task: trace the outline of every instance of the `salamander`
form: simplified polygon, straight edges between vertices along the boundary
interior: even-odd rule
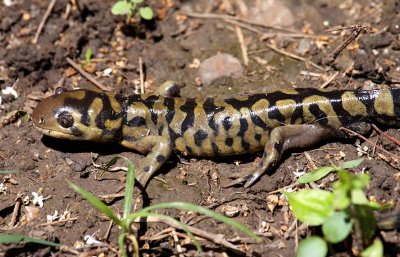
[[[400,115],[400,89],[385,89],[364,91],[360,90],[323,90],[311,88],[303,89],[288,89],[266,93],[243,96],[221,100],[210,98],[184,98],[179,96],[179,88],[173,83],[167,82],[154,94],[135,94],[127,96],[110,92],[103,92],[81,89],[69,91],[57,89],[54,95],[45,99],[38,104],[32,115],[33,124],[43,134],[51,137],[75,140],[87,140],[106,143],[116,142],[128,148],[147,155],[138,167],[138,180],[145,187],[151,177],[167,160],[174,151],[184,155],[213,157],[226,156],[263,151],[262,161],[257,169],[235,180],[233,184],[242,184],[249,188],[263,174],[278,164],[283,153],[290,149],[310,146],[329,138],[343,138],[348,136],[340,128],[345,127],[361,134],[368,133],[373,122],[393,126],[399,125]]]

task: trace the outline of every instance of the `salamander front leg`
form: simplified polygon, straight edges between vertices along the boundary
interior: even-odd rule
[[[156,95],[158,95],[170,97],[176,97],[180,96],[180,89],[184,86],[182,86],[178,84],[174,81],[166,81],[157,88],[153,93]]]
[[[128,148],[138,151],[142,153],[148,153],[144,160],[142,160],[139,166],[136,178],[139,182],[144,188],[146,187],[148,182],[151,177],[166,161],[170,156],[172,152],[172,148],[169,140],[163,137],[159,136],[147,136],[147,137],[134,141],[129,141],[125,140],[121,142],[122,145]]]
[[[245,183],[244,187],[247,188],[254,184],[254,182],[268,170],[275,166],[279,161],[283,153],[287,150],[293,148],[298,148],[311,146],[323,140],[337,135],[338,131],[331,127],[326,127],[316,124],[307,124],[303,125],[289,125],[275,128],[271,132],[269,141],[264,148],[264,152],[260,166],[255,172],[249,173],[230,184],[230,186],[233,185]]]

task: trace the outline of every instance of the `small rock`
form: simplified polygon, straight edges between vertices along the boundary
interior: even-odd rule
[[[31,206],[27,206],[24,208],[24,212],[26,219],[27,223],[29,223],[37,219],[40,213],[40,209],[36,207]]]
[[[249,13],[249,19],[268,25],[272,26],[289,27],[294,24],[295,18],[292,11],[284,4],[280,1],[272,0],[266,0],[264,1],[256,1],[257,5],[250,8]]]
[[[205,60],[200,64],[199,73],[201,81],[205,85],[209,85],[217,79],[225,77],[230,77],[236,79],[242,76],[243,72],[243,68],[239,60],[233,56],[229,54],[219,54]]]
[[[393,40],[393,37],[387,32],[380,32],[382,33],[364,35],[364,36],[360,38],[360,48],[364,49],[368,51],[374,49],[382,48],[390,45]]]

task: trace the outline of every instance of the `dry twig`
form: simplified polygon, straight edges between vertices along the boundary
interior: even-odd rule
[[[276,52],[294,59],[296,60],[303,61],[307,63],[309,63],[316,68],[323,71],[326,71],[326,69],[320,66],[313,62],[312,62],[305,58],[288,52],[281,49],[279,49],[270,44],[266,44],[267,48],[268,48]],[[261,51],[260,49],[258,52]]]
[[[68,218],[65,219],[61,220],[60,220],[49,222],[44,223],[36,225],[40,227],[41,226],[54,225],[58,224],[62,224],[68,222],[77,220],[80,217],[72,217]]]
[[[328,80],[323,83],[320,87],[320,88],[324,88],[328,86],[339,74],[339,71],[336,72],[332,75],[330,76]]]
[[[209,19],[213,19],[232,20],[237,21],[253,25],[262,27],[268,29],[276,30],[281,31],[285,31],[294,33],[298,33],[297,31],[290,29],[274,26],[267,25],[264,23],[254,21],[242,18],[226,15],[217,14],[209,13],[200,13],[184,12],[180,12],[180,14],[195,18]]]
[[[243,59],[245,66],[248,66],[249,60],[247,52],[247,47],[244,41],[244,39],[242,31],[240,27],[236,25],[235,27],[237,36],[238,38],[239,43],[240,43]]]
[[[185,228],[190,232],[195,235],[205,239],[216,244],[219,244],[225,247],[240,251],[237,247],[225,239],[225,236],[221,234],[217,234],[205,231],[201,229],[186,225],[185,224]],[[160,219],[156,218],[152,217],[154,218],[147,218],[146,222],[162,222],[174,228],[178,229],[182,229],[179,225],[174,223],[167,220]],[[140,222],[143,220],[139,219],[138,219],[134,221],[136,222]]]
[[[13,211],[11,219],[8,225],[9,228],[11,228],[15,225],[19,212],[22,202],[21,196],[19,194],[17,198],[15,201],[16,201]]]
[[[367,142],[373,146],[379,149],[392,157],[392,158],[397,159],[398,159],[398,157],[380,146],[377,145],[373,142],[367,138],[360,134],[354,131],[344,127],[341,127],[340,130],[342,130],[350,134],[350,135],[354,135]]]
[[[85,71],[76,63],[71,59],[67,57],[66,59],[69,64],[75,69],[83,76],[93,84],[97,87],[104,91],[109,91],[108,88],[101,83],[97,81],[94,77]]]
[[[325,58],[323,60],[323,64],[327,65],[331,65],[335,60],[340,53],[353,41],[358,37],[360,33],[364,31],[368,33],[372,33],[372,29],[370,26],[354,25],[356,26],[342,27],[336,27],[329,30],[327,31],[335,31],[348,30],[348,29],[352,30],[349,36],[347,36],[345,40],[332,52]]]
[[[51,12],[55,5],[56,1],[57,0],[51,0],[45,13],[39,25],[34,37],[32,41],[33,44],[36,44],[38,40],[40,34]]]
[[[399,141],[395,138],[391,136],[386,133],[385,133],[376,126],[377,125],[372,124],[372,126],[377,132],[385,137],[389,140],[398,145],[399,147],[400,145],[400,141]]]
[[[141,94],[144,94],[145,93],[144,88],[144,79],[143,64],[142,57],[139,57],[139,68],[140,82],[140,86]]]

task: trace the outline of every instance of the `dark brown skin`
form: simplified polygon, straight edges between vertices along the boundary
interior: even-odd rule
[[[184,155],[201,156],[226,156],[260,151],[265,150],[260,166],[256,171],[236,180],[233,184],[245,183],[245,187],[249,187],[264,173],[278,163],[283,152],[289,149],[311,146],[330,137],[346,137],[338,128],[346,127],[361,133],[368,132],[373,121],[396,127],[399,123],[400,111],[400,89],[388,89],[365,91],[335,91],[311,89],[282,90],[264,94],[259,94],[222,100],[215,100],[211,98],[198,99],[171,97],[180,93],[174,83],[166,82],[158,91],[159,95],[137,95],[125,96],[107,92],[98,92],[87,90],[76,90],[67,92],[60,90],[53,96],[43,100],[36,108],[32,116],[35,127],[44,134],[52,137],[76,140],[89,140],[99,142],[117,142],[126,147],[147,155],[138,169],[138,179],[144,187],[152,175],[161,167],[174,150]]]

